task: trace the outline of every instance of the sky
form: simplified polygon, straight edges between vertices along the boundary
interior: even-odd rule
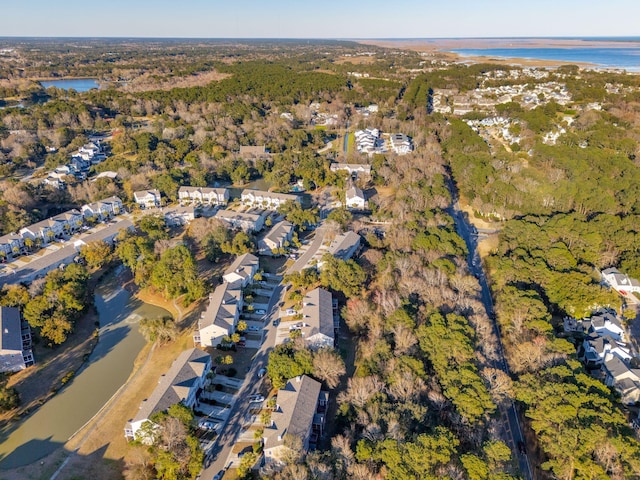
[[[0,36],[77,37],[167,37],[210,38],[413,38],[591,36],[640,36],[640,0],[482,0],[339,0],[90,0],[0,0]]]

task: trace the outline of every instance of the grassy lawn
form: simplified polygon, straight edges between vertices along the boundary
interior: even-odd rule
[[[284,270],[284,267],[287,262],[287,257],[280,257],[276,258],[272,257],[262,256],[260,258],[260,267],[264,272],[272,274],[282,274]]]
[[[229,351],[218,350],[214,348],[207,348],[207,350],[212,356],[215,365],[217,365],[215,361],[218,356],[225,356],[230,355],[233,359],[233,363],[230,365],[218,365],[216,370],[220,374],[225,374],[231,368],[236,370],[235,378],[245,378],[246,376],[247,368],[251,366],[253,358],[257,351],[257,349],[238,347],[237,351],[227,350]]]
[[[348,133],[347,148],[347,155],[349,155],[355,152],[355,135],[352,133]]]

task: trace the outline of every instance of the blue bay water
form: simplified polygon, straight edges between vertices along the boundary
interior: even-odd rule
[[[42,81],[40,82],[45,89],[53,86],[54,87],[66,90],[73,89],[79,92],[84,92],[93,89],[98,89],[99,85],[96,79],[90,78],[84,79],[65,79],[46,81]]]
[[[543,48],[497,48],[475,49],[453,49],[452,52],[465,56],[480,56],[504,58],[513,58],[551,60],[572,63],[588,63],[601,68],[621,68],[630,71],[640,71],[640,48],[634,47],[615,48],[611,47],[596,47],[588,48],[580,47],[558,48]]]

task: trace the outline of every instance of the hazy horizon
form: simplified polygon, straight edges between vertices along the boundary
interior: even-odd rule
[[[3,7],[3,37],[86,38],[166,38],[227,39],[416,39],[465,38],[625,37],[638,35],[637,19],[640,15],[640,2],[629,0],[612,0],[606,7],[594,0],[566,0],[562,2],[542,0],[533,4],[508,3],[502,0],[475,1],[469,0],[453,0],[447,3],[423,2],[416,0],[401,0],[392,4],[378,0],[343,2],[328,0],[321,4],[280,0],[265,3],[252,0],[239,0],[231,4],[218,1],[193,0],[186,5],[166,0],[150,1],[114,0],[108,3],[90,3],[73,0],[54,2],[42,0],[29,0],[21,2],[7,2]]]

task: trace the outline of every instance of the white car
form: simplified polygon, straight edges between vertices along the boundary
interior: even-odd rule
[[[291,308],[290,308],[286,310],[286,314],[289,315],[296,315],[297,311]]]
[[[261,395],[257,394],[253,395],[248,396],[250,403],[260,403],[264,401],[265,399],[265,397]]]
[[[215,430],[216,428],[216,424],[208,420],[203,419],[199,421],[198,426],[203,429],[210,430]]]
[[[262,309],[257,309],[256,311],[255,309],[255,314],[262,315],[266,314],[266,310]]]

